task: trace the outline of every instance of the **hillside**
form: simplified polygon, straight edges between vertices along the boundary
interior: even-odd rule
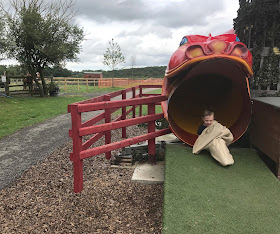
[[[138,68],[129,69],[125,69],[115,70],[114,74],[114,76],[112,71],[94,70],[72,71],[61,67],[56,66],[52,67],[47,67],[44,72],[45,76],[66,77],[83,77],[84,72],[102,72],[104,78],[159,78],[163,78],[165,73],[166,67],[167,66],[158,66]],[[6,71],[11,76],[24,76],[28,73],[21,66],[17,65],[12,65],[8,66],[0,65],[0,73],[2,74]]]
[[[114,72],[114,76],[112,71],[107,71],[97,70],[98,72],[102,72],[104,78],[151,78],[149,77],[156,78],[163,78],[165,73],[166,67],[167,66],[153,66],[155,67],[150,67],[127,69],[115,70]],[[92,70],[86,70],[87,72],[90,71],[94,71]]]

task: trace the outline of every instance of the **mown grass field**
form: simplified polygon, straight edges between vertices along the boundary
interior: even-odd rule
[[[41,122],[45,120],[53,117],[67,112],[67,108],[68,104],[80,101],[86,99],[86,97],[78,96],[66,96],[62,97],[57,97],[40,98],[36,97],[28,97],[0,98],[0,138],[11,134],[19,129]]]
[[[123,89],[124,88],[117,87],[99,88],[95,86],[88,86],[88,89],[86,85],[79,85],[79,92],[78,90],[78,86],[76,85],[67,85],[67,90],[65,90],[65,86],[62,84],[59,85],[60,93],[84,93],[101,92],[105,91],[108,92],[112,92]]]

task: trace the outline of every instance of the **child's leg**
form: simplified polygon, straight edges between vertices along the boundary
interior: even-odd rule
[[[218,139],[214,139],[209,145],[208,148],[213,158],[219,162],[222,166],[232,165],[234,162],[233,158],[228,149],[224,140],[219,138]]]

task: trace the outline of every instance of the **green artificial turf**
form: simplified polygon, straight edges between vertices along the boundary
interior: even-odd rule
[[[234,166],[224,167],[220,166],[210,155],[208,152],[202,152],[198,155],[193,155],[190,148],[181,144],[172,145],[168,144],[166,148],[165,182],[164,185],[164,206],[163,233],[168,234],[183,234],[188,233],[195,234],[210,233],[233,234],[242,233],[246,234],[251,233],[280,233],[280,183],[258,156],[255,150],[242,148],[243,149],[234,148],[230,149],[235,161]]]

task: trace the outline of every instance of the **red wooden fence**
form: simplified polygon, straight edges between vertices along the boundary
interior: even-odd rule
[[[160,104],[160,102],[167,100],[167,97],[157,94],[143,94],[143,88],[161,88],[161,85],[141,85],[118,91],[105,95],[68,105],[68,112],[71,113],[72,124],[72,128],[69,132],[69,136],[73,138],[73,151],[70,155],[70,160],[73,161],[74,179],[74,192],[77,193],[81,192],[83,188],[83,159],[105,153],[106,160],[111,158],[111,151],[148,140],[148,146],[149,162],[155,162],[156,147],[155,144],[155,137],[167,134],[171,132],[169,128],[157,131],[155,128],[155,121],[164,117],[163,113],[155,114],[155,106]],[[121,140],[117,142],[111,143],[111,130],[121,128],[122,130],[122,138],[126,138],[126,127],[141,123],[148,123],[148,133],[143,135],[127,139]],[[96,111],[99,110],[104,110],[104,112],[82,123],[81,114],[85,112]],[[102,137],[105,134],[105,144],[101,146],[89,149],[89,147]],[[122,109],[122,115],[111,122],[111,114],[119,109]],[[148,116],[142,116],[142,105],[148,105]],[[83,144],[82,137],[85,136],[90,135],[95,134]],[[123,100],[111,101],[111,99],[120,95]],[[132,98],[127,100],[127,93],[132,91]],[[139,106],[139,117],[136,117],[135,109]],[[132,119],[126,119],[126,116],[131,113],[132,111]],[[105,120],[105,124],[96,124],[103,119]],[[131,106],[130,110],[126,110],[127,106]],[[136,90],[140,91],[138,95],[136,95]]]
[[[163,80],[162,78],[154,79],[156,78],[142,79],[138,79],[120,78],[103,78],[98,80],[98,86],[99,88],[108,87],[130,87],[138,85],[161,85],[163,84]]]

